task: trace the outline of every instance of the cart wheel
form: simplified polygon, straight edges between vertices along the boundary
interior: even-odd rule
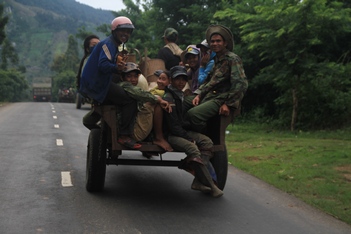
[[[76,109],[81,109],[82,98],[80,94],[78,93],[76,96]]]
[[[217,181],[218,189],[219,187],[222,191],[224,188],[226,183],[228,171],[228,162],[227,151],[225,147],[225,151],[222,151],[214,152],[214,157],[212,157],[211,162],[216,172],[217,177]]]
[[[96,192],[103,191],[104,187],[106,168],[106,151],[107,153],[106,144],[106,135],[102,134],[101,129],[92,129],[89,136],[88,143],[87,153],[86,172],[86,190],[89,192]]]

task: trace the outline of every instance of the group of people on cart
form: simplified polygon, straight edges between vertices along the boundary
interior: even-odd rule
[[[116,106],[118,110],[118,143],[129,149],[140,149],[142,141],[150,140],[167,152],[174,151],[185,152],[186,156],[183,169],[193,174],[195,178],[191,186],[192,189],[210,193],[215,197],[220,197],[223,193],[216,185],[216,174],[211,164],[213,142],[206,134],[207,121],[218,114],[227,116],[237,108],[247,89],[248,84],[240,57],[233,52],[234,40],[230,29],[222,25],[211,25],[206,29],[205,39],[201,43],[190,45],[183,51],[177,44],[178,32],[173,28],[166,28],[163,37],[165,44],[159,51],[157,57],[164,61],[165,69],[153,71],[157,78],[157,86],[149,90],[144,90],[138,87],[138,81],[142,72],[136,63],[127,62],[127,56],[120,53],[119,46],[127,43],[135,27],[129,18],[121,16],[114,19],[111,24],[111,35],[105,39],[100,41],[98,37],[94,36],[87,37],[84,43],[85,54],[82,60],[78,75],[79,81],[79,92],[100,104],[111,104]],[[101,116],[92,109],[83,119],[83,124],[90,129],[99,128],[98,122]]]

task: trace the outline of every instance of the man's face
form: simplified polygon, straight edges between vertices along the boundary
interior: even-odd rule
[[[205,55],[206,54],[210,51],[209,48],[205,47],[206,46],[201,46],[200,49],[202,55]]]
[[[126,73],[124,77],[124,80],[131,83],[134,87],[135,86],[139,83],[138,82],[139,73],[135,71],[131,71],[131,72]]]
[[[187,58],[186,61],[188,65],[189,63],[189,67],[194,68],[198,65],[199,56],[194,54],[189,54],[185,57]]]
[[[217,34],[215,34],[211,36],[210,42],[210,46],[211,50],[215,52],[216,53],[221,52],[226,49],[227,44],[228,43],[224,41],[221,35]]]
[[[113,31],[113,35],[115,39],[116,40],[118,41],[116,42],[122,43],[126,43],[129,39],[132,32],[132,29],[118,29]]]
[[[180,75],[182,76],[178,76],[174,78],[172,78],[171,83],[173,87],[179,90],[183,90],[187,82],[186,76]]]

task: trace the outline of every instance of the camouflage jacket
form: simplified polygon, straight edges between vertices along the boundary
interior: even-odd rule
[[[209,79],[196,90],[195,93],[200,95],[201,102],[214,99],[218,101],[219,105],[225,104],[229,107],[233,108],[237,108],[245,93],[248,87],[248,83],[243,66],[241,58],[237,55],[232,52],[228,51],[220,57],[214,56],[215,64],[212,70],[209,75]]]
[[[157,97],[152,94],[148,91],[146,91],[140,88],[141,87],[134,86],[129,82],[124,81],[117,84],[119,85],[127,92],[129,96],[137,101],[139,109],[140,109],[143,104],[143,103],[150,102],[153,104],[157,103]]]

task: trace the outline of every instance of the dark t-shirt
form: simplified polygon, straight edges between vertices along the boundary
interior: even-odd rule
[[[179,64],[181,60],[179,56],[174,55],[170,49],[165,47],[163,47],[163,48],[159,50],[157,57],[157,58],[161,59],[165,62],[165,66],[167,70],[169,70],[174,66],[179,65]]]

